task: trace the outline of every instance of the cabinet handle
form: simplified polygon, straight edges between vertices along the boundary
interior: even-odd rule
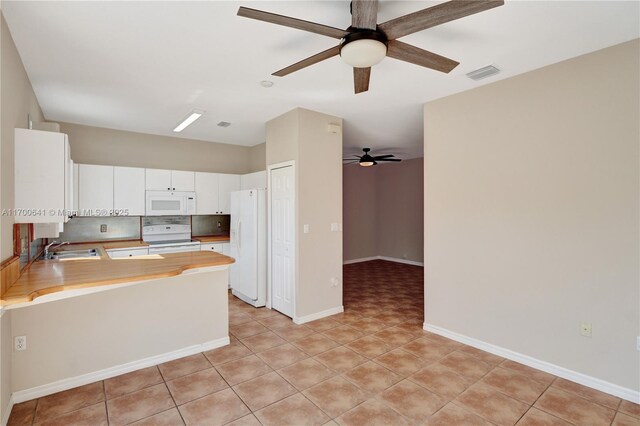
[[[169,188],[168,186],[167,190],[171,190],[170,186]]]
[[[173,189],[175,192],[175,187]]]

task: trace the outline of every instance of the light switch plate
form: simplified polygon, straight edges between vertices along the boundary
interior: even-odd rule
[[[303,227],[303,232],[304,234],[308,234],[310,232],[310,228],[308,224],[304,224]]]

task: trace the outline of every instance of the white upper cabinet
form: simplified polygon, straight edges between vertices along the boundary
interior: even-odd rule
[[[171,190],[171,170],[153,169],[146,169],[146,190]]]
[[[113,174],[113,207],[117,215],[119,211],[128,211],[128,216],[141,216],[145,215],[145,168],[121,167],[114,167]]]
[[[195,172],[191,171],[179,171],[171,170],[171,179],[172,183],[171,190],[176,191],[195,191]]]
[[[219,210],[219,199],[218,194],[219,178],[219,174],[214,173],[196,172],[195,177],[196,205],[196,214],[216,214]]]
[[[241,186],[240,177],[239,175],[223,174],[219,174],[219,204],[218,208],[220,214],[230,214],[230,202],[231,192],[239,191]]]
[[[146,190],[195,191],[195,172],[157,169],[146,169]]]
[[[64,223],[69,219],[65,211],[72,208],[72,197],[69,191],[72,186],[73,172],[67,135],[62,133],[23,129],[15,129],[14,172],[14,203],[17,210],[15,217],[15,223]]]
[[[79,210],[79,214],[86,216],[90,215],[107,216],[111,214],[114,206],[114,166],[93,165],[79,164],[79,199],[78,204]]]
[[[240,176],[236,175],[196,172],[195,179],[197,214],[230,214],[230,196],[231,192],[240,190]]]

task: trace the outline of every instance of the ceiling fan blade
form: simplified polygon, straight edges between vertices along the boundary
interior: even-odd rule
[[[332,27],[320,24],[299,19],[253,9],[244,7],[240,7],[237,14],[239,16],[258,20],[298,29],[338,39],[342,38],[349,34],[347,31]]]
[[[448,73],[456,67],[460,63],[450,59],[408,44],[396,40],[392,40],[388,42],[387,56],[397,59],[446,73]]]
[[[382,156],[377,156],[373,157],[375,160],[388,158],[393,157],[395,156],[393,155],[380,155]]]
[[[312,56],[305,59],[287,67],[275,72],[271,75],[282,77],[299,70],[320,62],[331,57],[336,56],[340,53],[340,46],[336,46],[331,48]]]
[[[380,161],[395,162],[399,162],[403,160],[400,159],[376,159],[376,161]]]
[[[378,28],[383,31],[390,40],[392,40],[432,27],[493,8],[504,5],[504,0],[452,0],[447,2],[406,15],[380,24]]]
[[[352,27],[362,29],[376,30],[377,24],[377,16],[378,0],[352,0],[351,4],[352,22]]]
[[[356,94],[368,91],[369,87],[369,82],[370,78],[371,68],[353,68],[354,72],[354,86]]]
[[[360,162],[357,160],[351,160],[353,161],[343,162],[344,165],[358,163]]]

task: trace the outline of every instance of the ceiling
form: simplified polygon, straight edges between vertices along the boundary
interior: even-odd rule
[[[405,158],[422,156],[423,103],[639,37],[639,1],[506,1],[506,5],[405,37],[401,40],[459,61],[460,65],[448,75],[388,58],[373,68],[369,92],[354,95],[352,69],[336,57],[285,77],[272,77],[270,73],[337,44],[335,39],[236,16],[237,8],[241,5],[343,28],[350,26],[349,1],[318,1],[112,2],[2,1],[2,9],[46,119],[162,135],[176,136],[171,130],[194,109],[206,109],[206,115],[182,132],[181,137],[251,146],[265,142],[265,122],[299,106],[344,118],[345,153],[358,152],[362,146],[373,147],[376,154],[391,151]],[[379,4],[379,23],[441,2],[384,0]],[[464,73],[493,63],[503,71],[499,75],[474,83]],[[271,79],[275,85],[267,90],[258,82]],[[215,126],[220,120],[233,123],[227,128]]]

